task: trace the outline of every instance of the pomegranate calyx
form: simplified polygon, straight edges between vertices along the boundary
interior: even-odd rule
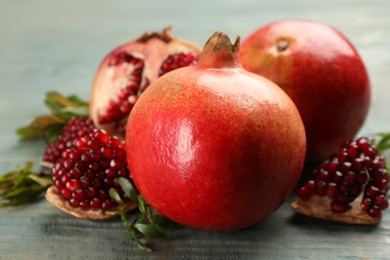
[[[68,201],[61,198],[58,193],[58,189],[54,186],[50,186],[46,192],[45,197],[48,201],[59,209],[78,218],[94,220],[105,219],[111,218],[117,216],[117,214],[107,214],[103,209],[95,210],[84,210],[80,208],[76,208],[70,205]],[[134,201],[130,200],[126,202],[126,206],[123,210],[127,212],[137,208],[138,204]],[[120,211],[119,206],[115,206],[109,210],[111,212]]]
[[[239,57],[238,57],[240,41],[240,37],[237,36],[234,43],[232,44],[229,38],[225,33],[219,32],[215,32],[208,40],[204,46],[202,51],[199,57],[198,66],[202,67],[211,68],[231,68],[240,67]]]

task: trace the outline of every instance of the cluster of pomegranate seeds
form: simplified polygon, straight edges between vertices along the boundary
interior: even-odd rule
[[[56,141],[48,145],[44,153],[43,158],[44,161],[55,163],[61,156],[63,151],[66,149],[74,147],[76,142],[76,138],[84,136],[91,132],[95,128],[92,120],[87,118],[79,117],[73,117],[68,121],[63,130],[58,136]]]
[[[169,55],[164,61],[161,66],[158,75],[160,76],[159,77],[173,70],[184,67],[189,66],[196,64],[198,60],[198,56],[197,54],[192,52],[186,52],[188,53],[181,52],[183,53],[178,53]]]
[[[70,205],[76,208],[80,207],[84,210],[99,210],[97,209],[108,210],[117,203],[109,196],[109,188],[115,188],[120,195],[124,195],[118,183],[118,177],[130,178],[130,174],[127,167],[126,154],[124,147],[124,142],[115,137],[110,136],[103,130],[96,129],[87,135],[76,140],[76,146],[72,149],[67,149],[62,153],[62,157],[57,162],[52,169],[53,182],[57,189],[59,195],[65,200],[69,201]]]
[[[330,157],[330,159],[324,162],[310,174],[309,179],[297,192],[298,197],[303,201],[307,201],[314,195],[322,197],[327,197],[330,201],[330,208],[333,213],[343,213],[348,211],[351,207],[351,203],[356,200],[360,203],[361,209],[373,218],[377,218],[381,217],[381,212],[389,206],[387,195],[389,179],[386,168],[386,163],[384,157],[378,153],[378,149],[372,144],[368,138],[362,137],[345,143],[338,152]]]
[[[119,52],[111,56],[108,64],[112,67],[117,67],[115,73],[125,73],[127,81],[125,87],[119,89],[115,96],[111,98],[108,105],[104,115],[100,114],[97,121],[101,124],[109,123],[115,121],[119,121],[128,116],[132,108],[137,100],[139,96],[146,88],[149,84],[148,79],[144,83],[142,82],[144,67],[145,67],[144,60],[137,58],[132,55],[125,52]],[[119,66],[123,66],[122,70],[117,68]],[[118,77],[122,77],[119,74]]]

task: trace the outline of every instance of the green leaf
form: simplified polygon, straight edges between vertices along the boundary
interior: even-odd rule
[[[81,106],[77,107],[65,107],[59,110],[59,115],[61,118],[68,119],[68,120],[73,117],[88,117],[89,113],[89,111],[87,106]]]
[[[111,188],[110,187],[109,192],[110,197],[114,199],[118,204],[122,204],[123,202],[120,196],[117,191],[113,188]]]
[[[24,203],[30,202],[34,200],[46,191],[47,187],[51,185],[52,181],[50,176],[39,176],[32,170],[33,164],[32,162],[27,162],[25,166],[21,167],[17,170],[9,172],[1,176],[0,181],[0,206],[17,206]]]
[[[128,198],[133,200],[136,201],[137,201],[137,199],[138,195],[133,186],[129,180],[123,177],[119,177],[118,180],[118,182],[122,190]]]
[[[166,234],[163,229],[159,226],[155,224],[151,224],[135,223],[133,226],[134,228],[142,234],[149,237],[156,237],[154,238],[165,236]]]
[[[146,214],[146,208],[144,200],[142,196],[138,195],[137,197],[137,201],[139,206],[139,211],[140,209],[141,214],[145,216]]]

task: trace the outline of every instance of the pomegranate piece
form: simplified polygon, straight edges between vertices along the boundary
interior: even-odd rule
[[[46,195],[47,200],[59,208],[79,218],[98,219],[110,218],[112,216],[104,213],[107,211],[114,211],[117,204],[109,195],[109,189],[114,188],[122,198],[123,194],[118,183],[118,178],[123,177],[130,180],[130,174],[127,167],[125,147],[124,142],[115,137],[111,137],[103,130],[95,130],[81,138],[76,139],[74,147],[63,151],[61,157],[54,165],[52,169],[52,178],[54,185],[49,188]],[[129,200],[127,204],[127,210],[135,208],[137,204]]]
[[[56,141],[48,145],[44,153],[43,157],[43,161],[54,163],[61,157],[62,153],[65,149],[73,148],[75,146],[77,138],[84,136],[91,132],[95,129],[95,127],[91,119],[80,117],[72,117],[67,123],[62,131],[58,136]]]
[[[90,115],[95,125],[99,128],[104,129],[110,133],[123,139],[125,131],[125,126],[128,116],[139,97],[145,90],[155,79],[172,70],[183,67],[195,64],[200,50],[196,45],[176,37],[171,34],[171,28],[166,28],[160,33],[146,33],[137,39],[124,44],[116,48],[107,55],[101,63],[96,73],[90,96]]]
[[[314,217],[323,218],[342,222],[358,224],[374,224],[380,221],[382,213],[388,206],[387,195],[389,179],[386,168],[386,163],[384,157],[380,155],[376,146],[371,143],[369,139],[365,137],[361,137],[350,141],[343,144],[340,150],[311,172],[309,179],[297,192],[298,198],[292,205],[295,210],[302,214]]]

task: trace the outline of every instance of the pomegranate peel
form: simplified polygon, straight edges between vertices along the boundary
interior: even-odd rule
[[[100,209],[96,210],[84,210],[80,208],[76,208],[69,203],[69,201],[62,199],[58,193],[58,189],[54,186],[50,186],[46,191],[45,198],[53,205],[64,212],[74,216],[78,218],[94,220],[99,220],[111,218],[117,216],[117,214],[107,214],[105,210]],[[126,206],[122,209],[126,212],[136,209],[139,205],[133,201],[129,201],[125,204]],[[119,212],[119,205],[113,207],[108,211],[112,212]]]

